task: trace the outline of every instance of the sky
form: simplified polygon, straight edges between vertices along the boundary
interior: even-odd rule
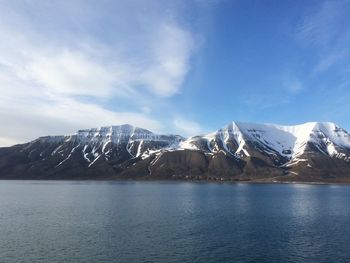
[[[0,147],[26,142],[45,135],[71,134],[80,129],[123,124],[127,123],[161,133],[174,133],[186,136],[205,133],[216,130],[233,121],[286,124],[290,125],[313,121],[331,121],[350,131],[350,1],[344,0],[321,1],[217,0],[120,0],[116,1],[96,0],[47,1],[41,0],[0,0]]]

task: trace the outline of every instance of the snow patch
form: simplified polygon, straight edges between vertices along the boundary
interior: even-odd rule
[[[56,164],[55,168],[58,167],[68,160],[71,156],[72,154],[76,149],[77,148],[81,145],[79,143],[78,145],[74,147],[66,158],[57,165]]]

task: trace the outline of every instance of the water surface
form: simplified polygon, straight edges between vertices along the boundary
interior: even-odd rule
[[[153,262],[337,262],[350,262],[350,187],[335,185],[312,185],[292,184],[288,185],[191,183],[185,182],[113,182],[59,181],[0,181],[0,262]]]

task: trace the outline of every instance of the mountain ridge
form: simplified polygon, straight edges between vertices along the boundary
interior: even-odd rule
[[[146,129],[133,126],[129,124],[79,130],[75,134],[59,136],[45,136],[24,144],[0,148],[0,178],[13,179],[100,179],[183,179],[245,181],[309,181],[350,182],[350,134],[334,122],[309,122],[297,125],[290,125],[266,124],[242,122],[231,122],[222,128],[210,133],[202,135],[197,135],[186,138],[179,135],[154,133]]]

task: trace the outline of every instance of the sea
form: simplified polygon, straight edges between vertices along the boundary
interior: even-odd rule
[[[344,185],[280,184],[223,183],[155,181],[0,181],[0,262],[178,262],[350,262],[350,186]]]

